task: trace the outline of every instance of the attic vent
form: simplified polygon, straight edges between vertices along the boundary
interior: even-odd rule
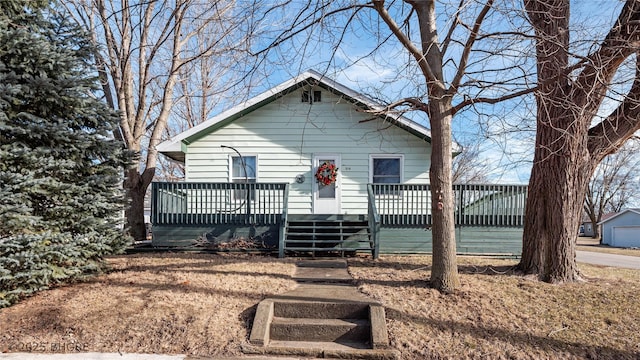
[[[321,102],[321,96],[322,92],[320,91],[310,91],[306,90],[302,92],[301,102],[308,103]]]

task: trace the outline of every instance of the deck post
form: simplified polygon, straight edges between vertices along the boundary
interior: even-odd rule
[[[151,216],[150,220],[152,224],[154,224],[158,223],[158,193],[157,195],[158,189],[158,183],[153,182],[155,183],[152,183],[151,200]]]
[[[379,258],[380,250],[379,233],[380,229],[380,225],[379,216],[376,214],[374,218],[373,227],[373,240],[374,244],[373,255],[373,259],[377,259]]]
[[[284,258],[285,236],[286,238],[285,230],[286,232],[286,219],[285,221],[283,216],[280,226],[279,236],[278,255],[279,258]]]
[[[288,204],[289,184],[285,184],[284,189],[283,195],[282,210],[282,215],[280,221],[279,241],[278,250],[278,258],[284,258],[285,252],[285,246],[286,230],[288,219]]]
[[[378,259],[380,251],[379,241],[380,221],[380,216],[377,209],[375,202],[375,194],[372,184],[367,184],[368,202],[368,218],[369,228],[371,239],[373,244],[372,249],[372,256],[374,259]]]
[[[252,188],[251,184],[247,183],[246,184],[246,195],[245,199],[246,203],[246,224],[253,224],[251,210],[251,194]]]

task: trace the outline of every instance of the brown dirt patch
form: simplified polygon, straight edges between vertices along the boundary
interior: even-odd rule
[[[108,260],[112,270],[106,274],[85,282],[42,292],[9,308],[0,309],[0,351],[23,352],[118,352],[232,356],[240,353],[239,345],[247,338],[257,303],[267,295],[284,292],[294,287],[296,283],[290,279],[295,267],[292,261],[259,256],[229,256],[198,254],[147,254],[114,257]]]

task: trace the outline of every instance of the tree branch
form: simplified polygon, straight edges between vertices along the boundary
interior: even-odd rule
[[[571,103],[590,112],[595,113],[606,94],[607,89],[611,80],[624,60],[636,52],[640,44],[640,2],[627,0],[615,24],[605,38],[598,50],[585,58],[586,65],[576,79],[572,87]]]
[[[464,0],[460,0],[460,3],[459,3],[452,23],[448,30],[448,31],[442,43],[442,50],[441,50],[443,54],[446,54],[449,45],[452,39],[452,36],[455,30],[455,29],[460,22],[459,21],[459,14],[464,4]]]
[[[413,97],[404,98],[389,104],[375,108],[367,109],[361,111],[367,113],[378,115],[386,115],[393,111],[393,109],[403,106],[409,106],[415,109],[426,111],[428,105],[421,100]]]
[[[608,117],[598,124],[590,129],[588,133],[588,147],[590,154],[599,160],[616,151],[623,145],[626,140],[633,136],[634,132],[640,129],[640,51],[636,55],[636,72],[634,82],[627,96],[624,100]]]
[[[357,11],[363,8],[372,7],[369,5],[365,4],[363,5],[352,5],[333,10],[328,12],[319,18],[311,21],[297,30],[288,32],[286,35],[281,34],[267,46],[259,51],[250,53],[253,56],[258,56],[274,48],[313,26],[322,21],[326,17],[349,10],[354,9]],[[304,23],[305,20],[307,20],[304,16],[304,10],[309,9],[306,7],[298,13],[290,28],[292,30],[297,26]],[[329,2],[319,9],[315,9],[314,13],[323,9],[331,3]],[[301,18],[305,19],[300,20]]]
[[[487,0],[483,8],[478,15],[475,21],[474,25],[464,46],[460,59],[458,68],[455,76],[454,77],[448,90],[448,94],[454,94],[456,93],[461,80],[465,74],[466,68],[470,54],[479,32],[481,24],[491,8],[494,0]]]
[[[392,32],[415,59],[417,62],[427,81],[435,84],[444,90],[444,84],[438,80],[421,50],[417,48],[406,34],[402,32],[400,28],[388,12],[384,6],[384,0],[374,0],[373,3],[375,9]]]
[[[506,95],[501,97],[493,98],[480,97],[476,98],[467,98],[461,102],[456,105],[452,106],[452,115],[456,113],[465,107],[474,104],[481,103],[494,104],[522,96],[532,93],[538,89],[538,87],[532,87]]]

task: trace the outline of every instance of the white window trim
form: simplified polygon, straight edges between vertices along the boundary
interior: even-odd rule
[[[374,170],[373,165],[373,160],[383,158],[400,159],[400,184],[404,183],[404,154],[369,154],[369,183],[373,183],[373,174]]]
[[[233,182],[233,173],[232,175],[233,167],[233,159],[234,157],[238,157],[238,154],[233,153],[235,154],[229,154],[228,159],[228,182],[231,183]],[[259,155],[257,154],[242,154],[243,159],[244,158],[249,157],[255,157],[256,159],[256,166],[255,164],[256,170],[255,168],[256,175],[255,180],[256,178],[256,183],[259,182]]]

